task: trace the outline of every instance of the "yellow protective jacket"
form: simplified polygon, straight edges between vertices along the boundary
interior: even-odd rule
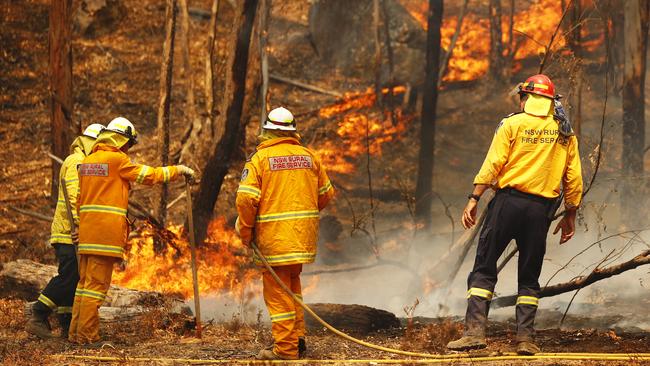
[[[566,208],[579,206],[582,198],[583,184],[577,138],[575,136],[565,137],[559,134],[558,123],[554,120],[552,115],[541,117],[523,113],[515,113],[503,119],[497,128],[485,160],[478,174],[474,180],[474,184],[493,184],[499,189],[509,187],[528,193],[548,198],[558,198],[562,185],[565,195],[564,199]]]
[[[71,237],[71,227],[67,211],[63,189],[67,189],[71,209],[75,226],[78,227],[79,219],[77,208],[77,200],[79,192],[79,183],[77,167],[91,150],[94,140],[88,137],[81,136],[74,140],[70,147],[70,154],[64,161],[60,169],[59,180],[58,198],[53,220],[51,226],[50,244],[73,244]],[[64,186],[60,183],[64,180]]]
[[[276,266],[304,263],[311,263],[315,260],[319,225],[319,211],[323,209],[334,195],[334,189],[319,158],[309,149],[301,145],[297,138],[283,137],[267,140],[258,145],[256,153],[246,162],[237,194],[236,204],[239,217],[236,223],[236,228],[245,244],[250,242],[254,233],[256,243],[270,264]]]
[[[116,147],[98,142],[93,149],[93,153],[84,159],[79,168],[80,185],[79,206],[80,221],[79,234],[79,254],[89,254],[123,258],[128,232],[127,212],[130,181],[150,185],[167,182],[180,176],[175,166],[156,168],[133,163],[126,154]]]

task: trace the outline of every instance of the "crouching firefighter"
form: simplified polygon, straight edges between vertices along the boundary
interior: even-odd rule
[[[78,202],[80,220],[78,245],[80,278],[75,292],[72,322],[69,334],[70,342],[91,346],[101,344],[99,334],[99,309],[105,298],[110,285],[114,263],[121,261],[125,253],[125,247],[129,229],[127,219],[128,196],[131,182],[135,182],[150,185],[172,181],[183,175],[191,178],[195,173],[189,168],[181,165],[155,168],[134,163],[130,160],[127,153],[130,147],[137,143],[137,133],[132,123],[123,117],[118,117],[110,122],[100,134],[93,148],[92,154],[85,158],[79,167],[80,193]]]
[[[79,192],[79,183],[77,167],[92,150],[93,145],[98,135],[105,128],[100,124],[92,124],[84,130],[83,134],[75,139],[70,147],[70,155],[63,161],[59,174],[59,180],[58,199],[51,228],[50,243],[54,249],[58,263],[58,274],[51,279],[32,307],[32,316],[26,326],[26,331],[42,338],[48,338],[53,337],[48,319],[51,312],[56,312],[61,328],[61,335],[65,340],[68,336],[75,290],[79,277],[75,245],[77,246],[79,217],[76,204]],[[73,223],[71,225],[67,210],[68,204],[71,210]],[[67,203],[64,188],[67,192]]]
[[[518,296],[516,304],[517,342],[517,353],[529,356],[540,351],[534,340],[534,324],[540,288],[538,280],[541,270],[546,247],[547,233],[556,209],[562,186],[564,193],[565,213],[555,229],[554,234],[561,230],[560,245],[574,236],[576,211],[581,201],[582,193],[581,167],[577,140],[555,92],[555,86],[546,75],[534,75],[518,86],[518,90],[522,112],[511,114],[499,123],[483,165],[474,180],[474,189],[462,217],[463,226],[467,229],[475,225],[478,200],[491,184],[496,190],[496,195],[488,205],[486,219],[481,231],[474,266],[468,278],[468,299],[464,336],[458,340],[450,342],[447,347],[453,350],[465,350],[486,347],[485,332],[489,308],[497,280],[497,261],[510,241],[514,239],[519,250],[518,265]]]
[[[263,126],[256,151],[246,162],[237,192],[236,204],[239,215],[235,225],[244,245],[254,241],[279,277],[292,292],[301,297],[300,275],[303,264],[311,263],[315,260],[319,226],[319,211],[323,209],[334,195],[334,189],[319,158],[309,149],[301,145],[293,115],[287,109],[280,107],[271,111]],[[258,359],[296,359],[306,352],[304,315],[302,309],[289,294],[285,293],[269,272],[263,270],[263,296],[271,318],[274,343],[272,349],[264,349],[259,352]],[[261,261],[256,257],[255,262],[261,266]]]

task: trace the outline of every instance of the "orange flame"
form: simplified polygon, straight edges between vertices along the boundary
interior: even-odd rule
[[[191,298],[193,294],[193,286],[189,242],[182,236],[183,226],[173,225],[168,228],[174,235],[170,246],[163,254],[154,254],[154,235],[153,228],[145,228],[139,236],[130,240],[130,249],[127,256],[128,266],[124,272],[115,272],[114,277],[115,283],[121,286],[142,290],[147,290],[179,295],[186,299]],[[241,242],[238,236],[232,229],[227,229],[224,217],[219,217],[210,223],[208,229],[208,238],[204,244],[197,249],[198,280],[200,293],[204,295],[225,293],[235,299],[241,299],[251,292],[260,290],[259,271],[255,268],[248,250]]]
[[[490,37],[489,19],[481,19],[475,14],[470,13],[465,16],[458,39],[452,54],[444,81],[461,81],[474,80],[484,75],[489,67]],[[537,0],[525,9],[518,9],[513,18],[513,31],[515,48],[514,61],[518,61],[543,54],[554,32],[561,17],[563,10],[559,1],[547,0]],[[402,0],[407,11],[426,29],[427,25],[426,15],[428,10],[427,2],[416,2],[409,0]],[[441,29],[441,45],[446,51],[449,47],[458,21],[457,16],[443,17],[443,23]],[[509,36],[509,8],[502,8],[502,37],[504,48],[510,43]],[[601,35],[582,44],[586,50],[593,50],[603,42],[604,37]],[[566,41],[561,28],[554,41],[552,49],[556,50],[565,46]],[[590,38],[588,30],[582,26],[581,34],[583,38]],[[516,64],[512,66],[517,69],[520,65]]]
[[[394,125],[387,116],[375,116],[379,113],[361,113],[360,110],[374,105],[376,101],[376,96],[372,89],[368,88],[364,93],[350,93],[340,103],[322,108],[319,112],[320,118],[329,118],[346,113],[339,122],[336,134],[340,138],[336,141],[326,141],[315,150],[329,171],[340,173],[350,173],[356,171],[358,164],[355,160],[367,151],[366,131],[370,140],[369,151],[371,155],[382,155],[382,145],[393,140],[404,132],[406,128],[406,122],[410,121],[411,116],[404,116],[398,107],[395,111],[397,120]],[[405,87],[399,86],[392,89],[395,94],[404,93]],[[390,90],[384,88],[383,93],[387,94]]]

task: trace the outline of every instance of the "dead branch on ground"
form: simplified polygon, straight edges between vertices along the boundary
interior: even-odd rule
[[[643,265],[650,264],[650,250],[645,250],[631,260],[615,265],[603,268],[596,268],[589,274],[585,276],[580,276],[570,281],[543,288],[538,295],[539,298],[550,297],[583,288],[601,280],[614,276]],[[496,308],[515,306],[517,295],[512,295],[496,298],[491,304]]]
[[[288,84],[294,86],[302,88],[310,91],[332,96],[339,98],[343,98],[344,96],[343,94],[337,91],[322,88],[308,84],[282,76],[275,74],[270,74],[269,76],[271,80]]]

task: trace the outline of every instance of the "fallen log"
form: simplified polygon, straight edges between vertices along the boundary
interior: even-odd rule
[[[361,305],[337,304],[321,303],[307,305],[324,320],[334,327],[345,332],[363,335],[380,330],[400,327],[400,321],[394,314],[387,311]],[[312,317],[306,314],[305,319],[305,324],[308,329],[314,331],[322,329],[324,327]]]
[[[142,291],[115,286],[111,286],[100,311],[100,316],[103,320],[112,321],[118,321],[131,319],[136,316],[141,315],[154,308],[164,309],[169,313],[192,313],[181,298],[152,291]],[[0,272],[0,297],[7,297],[33,301],[38,297],[40,292],[47,284],[51,278],[57,274],[57,268],[51,265],[47,265],[24,259],[2,264]],[[26,306],[27,314],[31,311],[30,302]]]
[[[596,268],[589,274],[585,276],[580,276],[572,280],[567,282],[545,287],[541,290],[538,297],[541,298],[555,296],[564,293],[569,292],[583,288],[601,280],[614,276],[643,265],[650,264],[650,250],[646,250],[629,261],[603,268]],[[492,302],[493,308],[498,308],[512,306],[516,304],[517,294],[508,296],[495,298]]]

